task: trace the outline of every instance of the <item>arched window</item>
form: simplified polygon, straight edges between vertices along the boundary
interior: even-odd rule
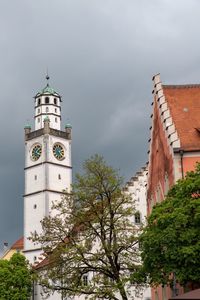
[[[61,180],[61,176],[62,175],[58,174],[58,179]]]
[[[136,212],[134,216],[135,218],[135,224],[140,224],[141,222],[141,217],[140,212]]]
[[[55,118],[55,122],[57,123],[57,118]]]
[[[55,108],[55,113],[57,113],[57,108]]]
[[[46,112],[49,112],[49,108],[47,106],[46,108]]]
[[[40,109],[38,109],[38,115],[40,113]]]
[[[38,208],[37,207],[36,203],[35,205],[34,203],[34,209]]]
[[[54,98],[54,104],[57,105],[57,100],[58,99]]]
[[[45,97],[45,104],[49,104],[49,97]]]
[[[39,97],[38,101],[38,105],[42,104],[41,103],[41,99]]]

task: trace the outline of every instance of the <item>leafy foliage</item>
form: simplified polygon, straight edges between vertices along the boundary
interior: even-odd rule
[[[127,299],[129,294],[130,280],[130,275],[137,267],[140,261],[137,244],[139,227],[134,225],[133,216],[135,211],[133,201],[129,195],[122,191],[123,182],[122,179],[114,169],[107,165],[101,156],[96,155],[84,163],[83,168],[83,174],[77,175],[72,193],[63,197],[63,199],[53,204],[53,213],[42,221],[43,233],[32,238],[32,240],[41,243],[44,251],[48,258],[48,263],[41,273],[42,284],[48,288],[54,290],[62,291],[63,295],[70,296],[84,294],[94,298],[117,299],[116,295],[120,294],[122,299]],[[84,275],[89,275],[88,282],[83,281]]]
[[[165,200],[154,207],[151,214],[148,219],[148,224],[141,237],[141,243],[142,257],[144,262],[143,271],[147,273],[150,279],[150,282],[155,285],[162,284],[172,284],[172,273],[175,273],[177,279],[180,284],[184,285],[189,282],[194,283],[200,281],[200,261],[199,257],[200,249],[200,164],[197,164],[195,171],[187,173],[186,178],[177,182],[169,192]]]
[[[31,274],[24,256],[18,253],[17,253],[12,256],[10,260],[0,260],[0,299],[11,300],[9,299],[16,300],[27,300],[30,295],[31,289]]]

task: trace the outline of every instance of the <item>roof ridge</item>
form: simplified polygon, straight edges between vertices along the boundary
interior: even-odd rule
[[[200,88],[200,84],[187,84],[179,85],[181,84],[177,85],[167,85],[163,84],[161,85],[165,88],[169,88],[173,89],[178,88],[176,89],[183,88]]]

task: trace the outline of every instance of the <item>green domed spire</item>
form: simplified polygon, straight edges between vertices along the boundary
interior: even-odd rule
[[[72,125],[69,123],[68,122],[65,126],[65,128],[72,128]]]
[[[48,85],[50,84],[47,84],[46,87],[44,87],[41,91],[36,94],[36,97],[38,97],[42,95],[54,95],[58,97],[60,97],[60,96],[53,88]]]
[[[49,85],[49,81],[50,77],[49,78],[48,71],[46,76],[47,84],[41,91],[37,93],[35,97],[38,97],[44,95],[51,95],[61,98],[61,96]]]
[[[44,123],[46,121],[50,121],[49,117],[48,116],[47,114],[45,118],[44,119]]]
[[[31,129],[31,125],[30,124],[26,124],[24,127],[24,129]]]

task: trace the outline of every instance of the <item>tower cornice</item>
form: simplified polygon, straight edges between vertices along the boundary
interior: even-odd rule
[[[67,131],[61,131],[56,129],[50,128],[49,127],[49,131],[50,132],[46,133],[45,128],[41,128],[41,129],[30,132],[26,134],[25,135],[25,141],[31,140],[41,136],[47,134],[57,137],[60,137],[68,140],[72,140],[71,139]]]

